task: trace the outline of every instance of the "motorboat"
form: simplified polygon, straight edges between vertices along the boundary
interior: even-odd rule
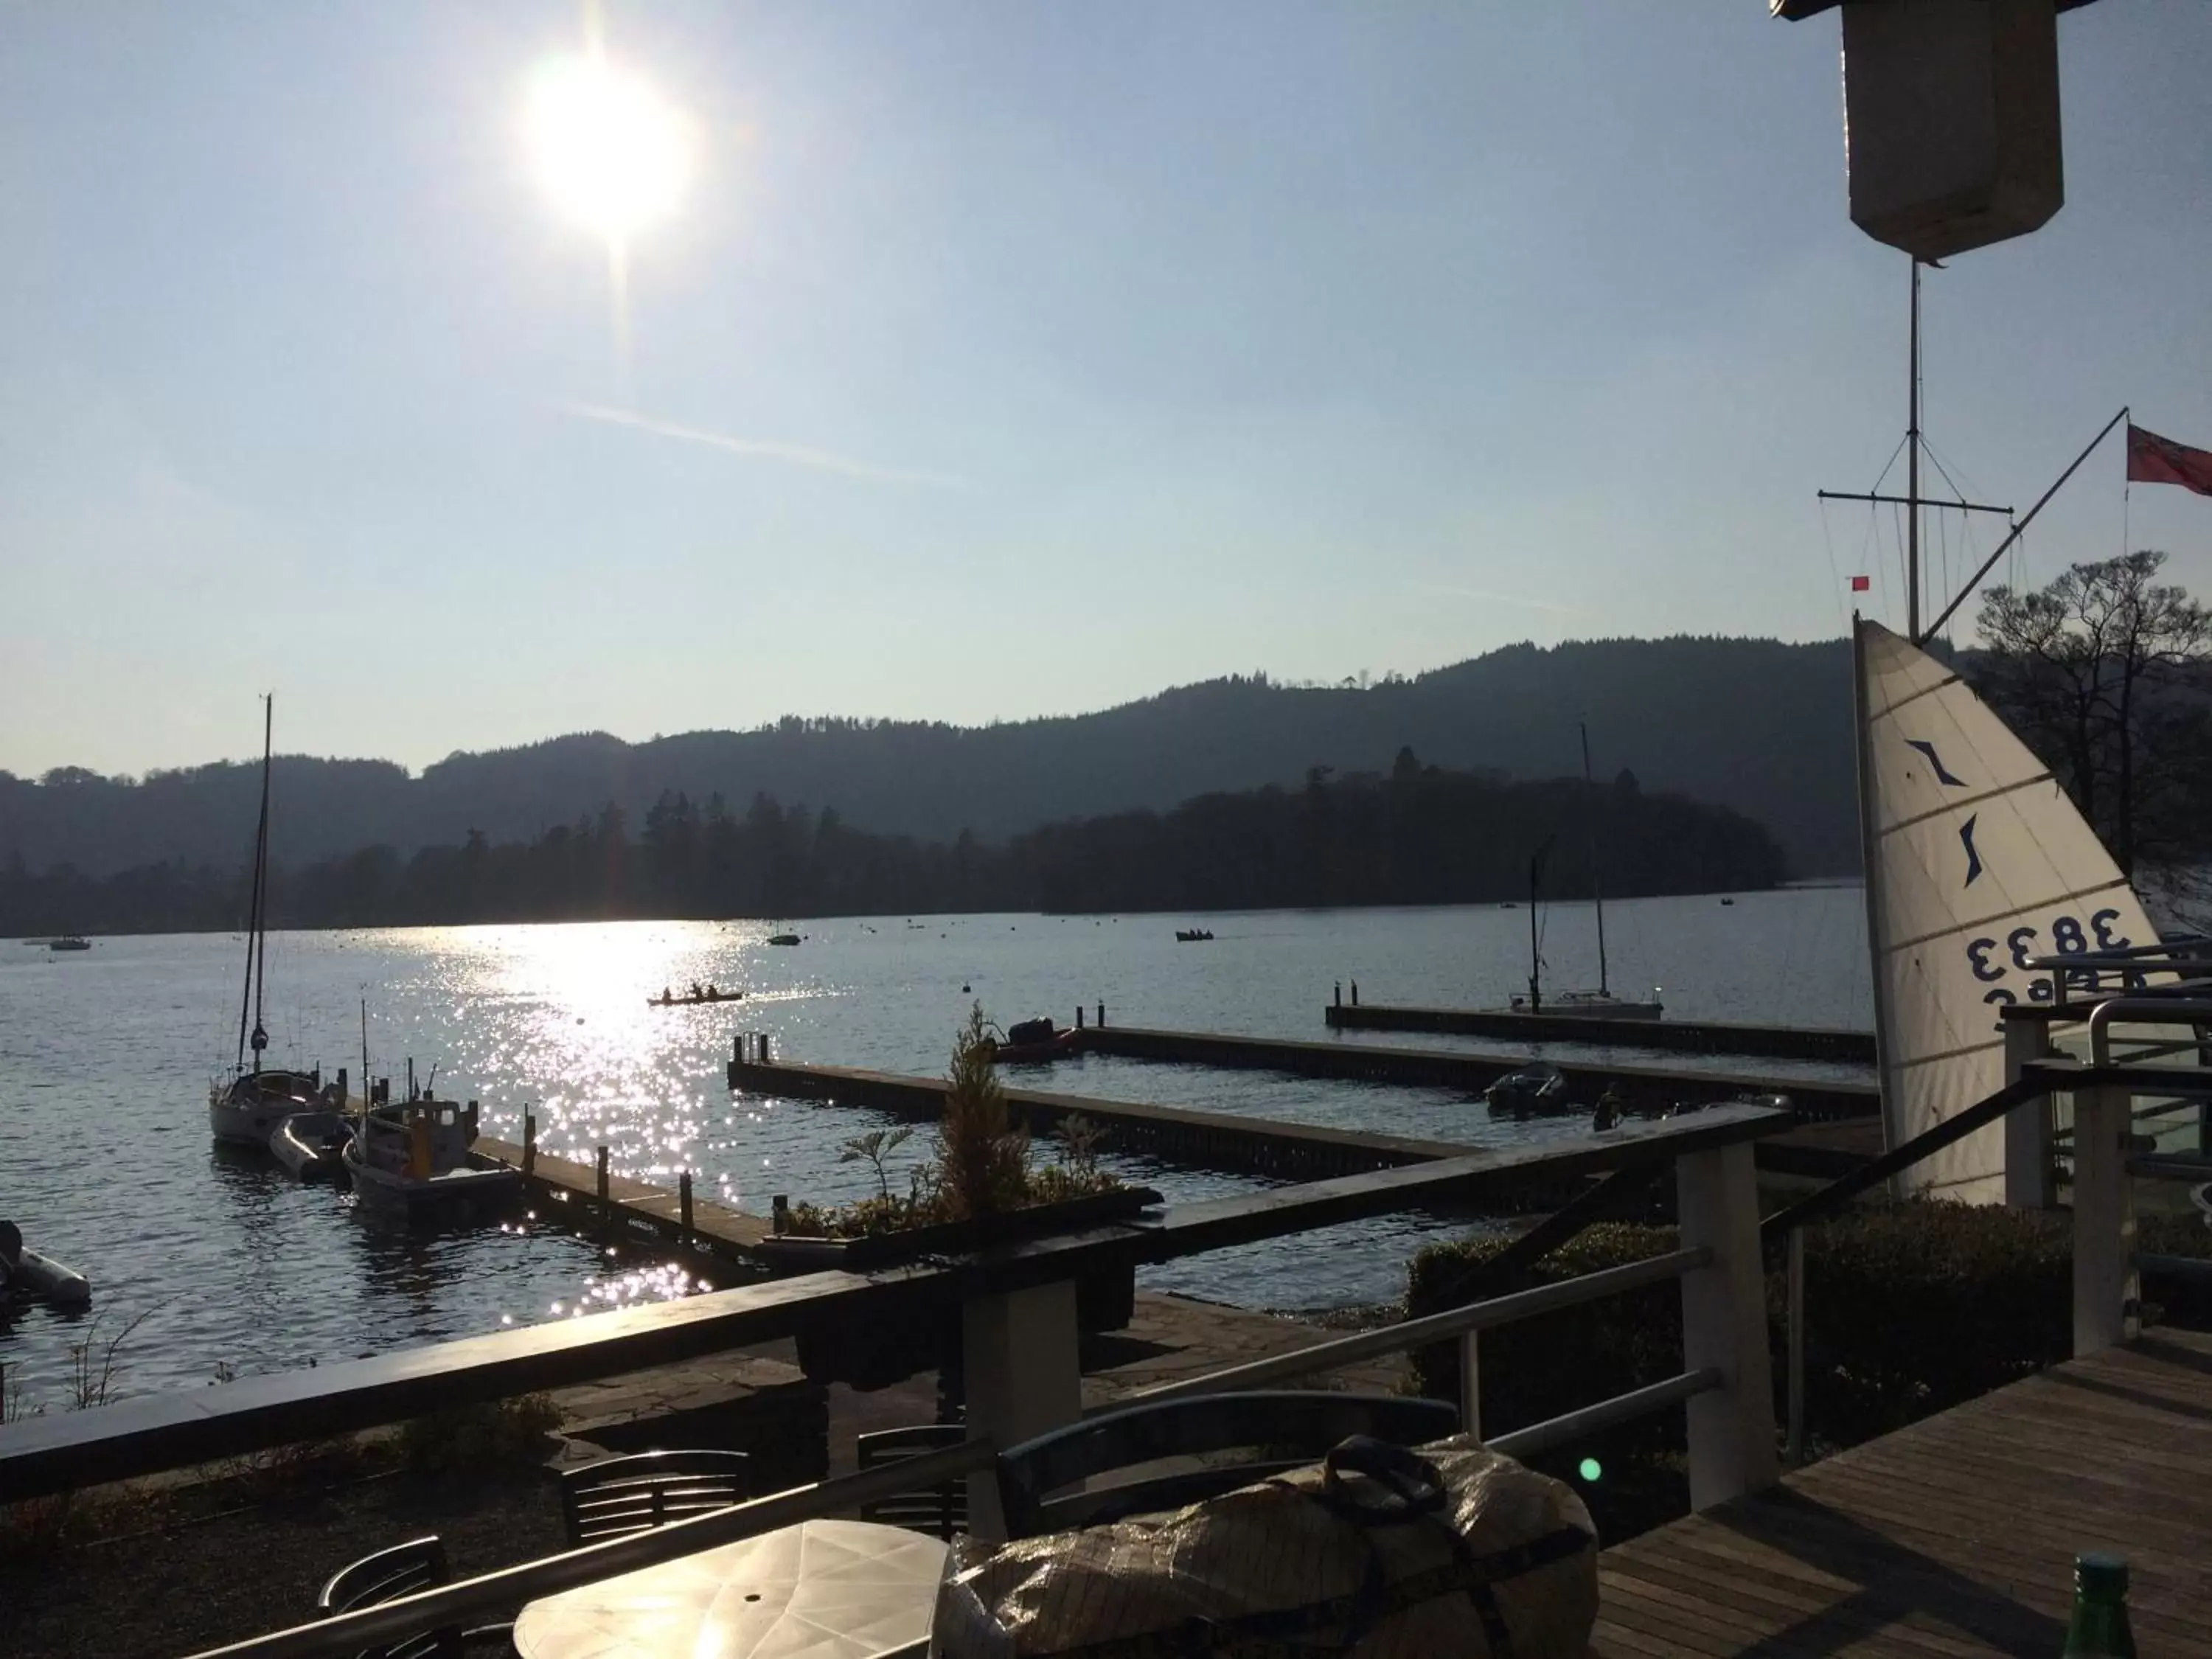
[[[22,1244],[21,1231],[12,1222],[0,1221],[0,1295],[36,1297],[58,1307],[76,1308],[90,1303],[91,1285],[84,1275]]]
[[[91,941],[82,936],[75,935],[67,935],[47,940],[47,948],[52,951],[60,952],[88,951],[92,948]]]
[[[802,937],[794,933],[781,933],[769,937],[767,941],[769,945],[787,947],[797,946],[802,943]]]
[[[351,1120],[341,1111],[325,1109],[313,1109],[291,1113],[280,1120],[267,1139],[268,1148],[278,1163],[297,1179],[305,1182],[340,1180],[344,1175],[343,1152],[352,1135]]]
[[[1572,1109],[1565,1097],[1565,1079],[1557,1066],[1540,1060],[1499,1078],[1483,1092],[1491,1115],[1517,1117],[1556,1114]]]
[[[362,1203],[368,1209],[405,1220],[465,1219],[495,1214],[520,1195],[523,1179],[518,1169],[478,1165],[470,1153],[477,1127],[477,1103],[435,1099],[426,1093],[402,1103],[371,1104],[355,1121],[343,1152],[345,1170]]]
[[[1042,1017],[1016,1023],[994,1047],[993,1060],[997,1064],[1025,1064],[1045,1063],[1075,1054],[1079,1048],[1082,1033],[1074,1028],[1059,1029],[1049,1017]]]

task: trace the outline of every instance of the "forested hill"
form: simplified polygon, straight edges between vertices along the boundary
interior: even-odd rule
[[[1291,687],[1243,676],[1194,685],[1099,713],[968,728],[895,721],[788,720],[750,732],[701,732],[639,744],[586,733],[504,751],[454,755],[414,778],[387,763],[279,757],[276,836],[280,858],[296,865],[378,844],[404,853],[483,832],[492,842],[524,842],[615,802],[635,825],[665,790],[743,805],[758,793],[836,811],[852,827],[949,842],[964,830],[989,843],[1053,821],[1169,806],[1205,793],[1299,784],[1311,767],[1375,772],[1408,744],[1427,762],[1528,779],[1577,769],[1577,716],[1587,716],[1599,776],[1630,769],[1645,786],[1735,808],[1771,829],[1796,875],[1856,871],[1848,644],[1680,637],[1510,647],[1413,678],[1330,688]],[[232,864],[250,853],[257,778],[252,766],[214,765],[125,782],[67,771],[33,783],[0,775],[0,863],[18,854],[33,872],[64,860],[94,875],[169,860]]]
[[[1770,835],[1741,814],[1645,789],[1626,769],[1610,781],[1512,781],[1424,766],[1402,749],[1388,776],[1311,775],[1301,787],[1200,796],[1164,814],[1138,812],[1048,824],[996,846],[967,837],[930,842],[852,830],[832,810],[816,814],[759,796],[741,813],[676,793],[663,797],[635,827],[614,809],[526,841],[495,844],[482,835],[401,855],[380,846],[273,873],[270,897],[274,926],[303,927],[671,917],[793,916],[994,910],[1144,911],[1463,902],[1525,897],[1532,859],[1544,860],[1543,894],[1580,897],[1590,891],[1590,850],[1601,847],[1607,891],[1621,896],[1768,887],[1780,878],[1783,860]],[[220,929],[236,926],[248,906],[245,872],[170,861],[97,878],[63,867],[37,874],[0,864],[0,935]]]

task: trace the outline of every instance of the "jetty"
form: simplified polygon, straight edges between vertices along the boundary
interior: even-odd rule
[[[1400,1136],[1181,1107],[1008,1087],[1003,1090],[1011,1116],[1036,1137],[1051,1134],[1070,1118],[1079,1117],[1107,1131],[1115,1148],[1194,1167],[1310,1181],[1400,1168],[1464,1156],[1473,1149],[1463,1142]],[[736,1058],[726,1067],[731,1088],[748,1093],[863,1106],[914,1121],[936,1122],[942,1111],[947,1085],[940,1079],[846,1067]],[[1833,1180],[1881,1152],[1879,1121],[1861,1117],[1808,1124],[1762,1139],[1755,1151],[1762,1170],[1775,1175]],[[1564,1202],[1580,1188],[1570,1184],[1528,1188],[1513,1195],[1516,1206]],[[1115,1037],[1148,1035],[1117,1030]],[[1485,1109],[1470,1101],[1470,1114]]]
[[[1078,1051],[1152,1061],[1218,1067],[1271,1070],[1301,1075],[1462,1090],[1478,1094],[1499,1078],[1533,1063],[1534,1057],[1325,1042],[1321,1042],[1127,1027],[1091,1027],[1079,1031]],[[1812,1079],[1664,1066],[1555,1061],[1576,1095],[1592,1100],[1609,1085],[1617,1085],[1635,1109],[1661,1109],[1678,1103],[1705,1104],[1755,1095],[1787,1094],[1801,1120],[1820,1121],[1879,1115],[1879,1090],[1872,1081]]]
[[[1837,1062],[1872,1066],[1875,1062],[1874,1036],[1869,1030],[1773,1026],[1728,1022],[1635,1019],[1504,1010],[1334,1003],[1324,1008],[1324,1022],[1333,1030],[1388,1030],[1462,1035],[1521,1042],[1567,1042],[1594,1047],[1625,1047],[1661,1051]]]
[[[478,1134],[471,1154],[481,1167],[507,1167],[520,1171],[531,1200],[547,1205],[560,1220],[588,1233],[643,1238],[677,1249],[757,1263],[752,1252],[773,1231],[769,1220],[708,1200],[694,1199],[690,1171],[681,1173],[676,1191],[611,1172],[606,1147],[598,1148],[592,1165],[543,1153],[534,1146],[534,1120],[526,1118],[523,1145]]]

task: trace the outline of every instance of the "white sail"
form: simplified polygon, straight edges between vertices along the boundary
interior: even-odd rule
[[[2005,1082],[1998,1004],[2051,999],[2050,976],[2027,968],[2034,957],[2155,943],[2158,936],[2117,866],[2048,770],[1950,668],[1876,623],[1856,623],[1862,811],[1866,837],[1869,919],[1886,1137],[1893,1147],[1987,1097]],[[1907,1185],[1975,1202],[2003,1200],[2003,1126],[1991,1125],[1922,1161],[1903,1177]]]

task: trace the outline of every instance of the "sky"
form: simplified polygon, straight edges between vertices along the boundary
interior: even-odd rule
[[[1784,25],[1756,0],[1050,3],[1030,0],[606,0],[606,59],[683,114],[690,184],[672,212],[626,240],[626,305],[614,303],[606,238],[557,210],[527,139],[532,88],[586,37],[571,0],[329,0],[319,4],[0,0],[0,767],[27,776],[62,763],[132,774],[253,752],[267,690],[285,750],[427,762],[583,729],[641,738],[806,713],[980,722],[1098,708],[1233,671],[1318,679],[1423,671],[1512,642],[1685,632],[1826,638],[1845,629],[1850,573],[1875,574],[1875,612],[1902,620],[1890,526],[1814,493],[1871,487],[1905,427],[1907,262],[1848,222],[1836,16]],[[2212,4],[2104,0],[2060,20],[2068,205],[2039,234],[1965,255],[1925,277],[1926,429],[1968,496],[2026,507],[2123,402],[2154,431],[2212,447]],[[2171,488],[2123,491],[2118,445],[2101,450],[2031,531],[2014,574],[2030,581],[2130,544],[2168,550],[2176,577],[2212,595],[2212,501]],[[1954,581],[1968,551],[1955,519],[1930,529]]]

